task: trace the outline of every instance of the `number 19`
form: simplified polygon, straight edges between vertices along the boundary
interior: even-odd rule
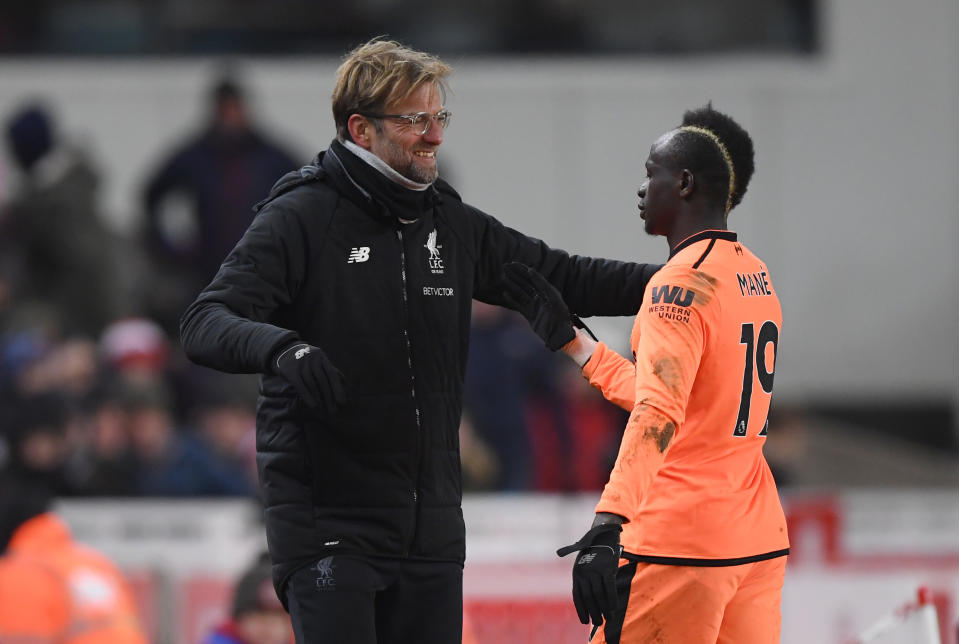
[[[772,321],[765,321],[761,327],[757,341],[754,334],[754,325],[750,323],[743,323],[740,344],[746,344],[745,362],[740,406],[733,436],[746,436],[749,419],[753,385],[753,362],[755,361],[757,375],[762,389],[767,394],[772,394],[776,357],[778,348],[779,330],[776,324]],[[773,366],[769,368],[766,363],[766,348],[769,343],[773,343]],[[767,430],[765,426],[759,435],[765,435]]]

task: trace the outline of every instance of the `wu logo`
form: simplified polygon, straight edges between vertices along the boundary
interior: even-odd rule
[[[674,304],[681,307],[689,307],[692,303],[695,297],[695,292],[676,286],[663,285],[659,287],[653,287],[652,294],[652,302],[655,304],[665,303],[666,304]]]
[[[359,263],[368,261],[370,254],[370,247],[364,247],[355,247],[351,249],[348,259],[348,263]]]
[[[335,590],[336,586],[334,576],[334,570],[335,566],[333,562],[334,558],[333,555],[319,560],[312,570],[317,573],[316,584],[318,590]]]
[[[429,255],[428,262],[432,274],[444,274],[444,268],[443,261],[438,250],[443,247],[437,243],[437,232],[435,228],[428,236],[427,241],[424,247],[429,251]]]

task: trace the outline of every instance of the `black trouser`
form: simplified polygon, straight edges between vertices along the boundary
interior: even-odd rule
[[[450,562],[431,562],[376,558],[353,555],[332,555],[295,572],[287,583],[286,594],[297,644],[460,644],[462,640],[462,591],[463,569],[461,564]]]

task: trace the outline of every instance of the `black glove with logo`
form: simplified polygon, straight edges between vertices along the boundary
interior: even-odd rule
[[[511,262],[505,265],[502,279],[504,286],[503,296],[508,305],[524,315],[535,333],[541,338],[550,350],[556,351],[574,339],[575,333],[571,314],[560,293],[545,277],[535,270],[519,262]]]
[[[300,341],[284,348],[276,354],[272,361],[273,371],[291,383],[299,395],[309,407],[333,412],[347,401],[343,375],[329,360],[320,348]]]
[[[619,539],[622,528],[618,523],[603,523],[592,528],[577,542],[556,551],[560,558],[578,550],[572,573],[573,581],[573,602],[581,623],[588,624],[591,620],[596,627],[603,623],[604,617],[608,620],[618,604],[615,580],[622,548]]]

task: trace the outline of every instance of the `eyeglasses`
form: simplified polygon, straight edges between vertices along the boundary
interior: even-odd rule
[[[424,135],[430,130],[433,120],[437,121],[443,129],[447,128],[451,120],[452,115],[449,110],[443,109],[432,115],[427,112],[421,112],[409,114],[392,114],[376,113],[368,112],[359,114],[365,117],[372,118],[387,118],[400,119],[408,121],[412,130],[419,135]]]

